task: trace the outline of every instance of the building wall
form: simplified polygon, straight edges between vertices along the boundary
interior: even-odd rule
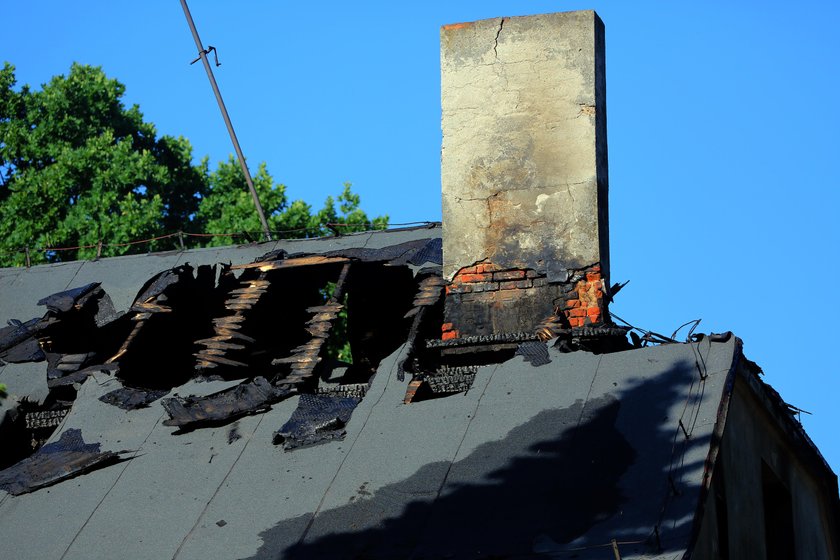
[[[765,530],[765,507],[769,507],[772,515],[779,515],[784,506],[774,505],[766,487],[768,480],[781,482],[780,491],[789,494],[793,533],[793,548],[796,559],[839,559],[836,511],[837,495],[836,479],[832,480],[820,465],[815,452],[796,443],[763,401],[768,399],[761,389],[750,385],[759,385],[749,372],[736,378],[717,463],[705,504],[704,515],[697,543],[691,557],[695,559],[744,558],[759,559],[779,557],[778,545],[768,552],[768,535]],[[770,542],[780,535],[770,535]]]

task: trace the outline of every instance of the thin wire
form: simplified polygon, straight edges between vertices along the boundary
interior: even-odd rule
[[[368,228],[358,232],[385,231],[394,227],[413,226],[423,225],[433,227],[439,224],[439,222],[429,221],[408,222],[388,224],[380,229],[369,229],[380,225],[372,222],[357,224],[327,222],[318,226],[277,230],[273,230],[269,233],[281,235],[285,233],[314,232],[322,232],[324,227],[341,228],[357,228],[361,227]],[[168,239],[180,236],[204,238],[213,237],[259,237],[263,232],[242,231],[238,232],[214,233],[203,233],[179,231],[147,238],[119,243],[102,243],[101,247],[124,247]],[[100,247],[99,243],[71,246],[63,246],[57,247],[49,246],[29,248],[30,252],[54,252],[75,251]],[[25,252],[26,247],[10,251],[0,251],[0,254],[10,255]]]

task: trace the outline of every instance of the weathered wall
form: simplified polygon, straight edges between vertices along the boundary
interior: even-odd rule
[[[531,268],[552,274],[606,260],[606,223],[607,163],[603,23],[593,11],[486,20],[441,28],[442,110],[443,147],[442,169],[445,276],[450,280],[460,268],[488,259],[502,268]]]
[[[473,283],[458,276],[475,274],[473,266],[491,266],[493,271],[525,275],[524,280],[541,279],[537,286],[514,286],[529,290],[524,308],[543,310],[530,322],[506,316],[515,309],[508,301],[518,299],[510,294],[497,295],[490,277],[489,289],[455,291],[483,295],[460,297],[457,308],[474,301],[476,308],[491,309],[480,330],[463,326],[474,334],[525,329],[551,313],[554,301],[564,294],[559,283],[568,282],[571,270],[584,271],[597,264],[605,279],[609,276],[607,194],[606,104],[603,24],[593,10],[488,20],[444,26],[441,31],[442,113],[442,173],[444,277],[459,285]]]
[[[765,506],[762,488],[762,461],[768,465],[790,493],[793,513],[793,527],[796,558],[821,559],[838,559],[838,536],[834,534],[837,521],[830,501],[838,499],[836,486],[821,478],[814,463],[817,459],[812,452],[805,452],[791,443],[790,437],[781,430],[778,421],[768,411],[757,395],[749,386],[749,378],[740,376],[736,380],[718,460],[723,470],[715,469],[705,509],[704,520],[692,558],[702,560],[719,558],[718,533],[721,529],[715,505],[716,478],[721,473],[726,496],[725,507],[728,530],[728,558],[767,558],[764,511]]]

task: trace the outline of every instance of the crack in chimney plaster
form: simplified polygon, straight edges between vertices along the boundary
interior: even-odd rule
[[[499,37],[502,31],[504,25],[505,19],[501,18],[500,24],[495,37],[494,45],[493,49],[494,51],[495,59],[498,60],[498,54],[497,49],[498,45]]]

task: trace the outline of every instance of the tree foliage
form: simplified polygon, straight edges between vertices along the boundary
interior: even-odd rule
[[[261,163],[252,178],[268,221],[270,231],[282,232],[284,238],[298,238],[331,235],[336,231],[344,233],[383,228],[387,226],[387,217],[378,217],[371,220],[359,207],[361,198],[352,192],[350,183],[345,183],[342,193],[338,197],[338,209],[332,196],[327,197],[322,209],[313,213],[311,206],[300,200],[290,202],[287,197],[285,185],[276,183],[267,170],[265,163]],[[209,232],[245,232],[257,237],[261,231],[259,219],[254,210],[251,197],[237,161],[231,156],[227,162],[220,162],[216,170],[207,174],[208,191],[205,197],[200,201],[197,218]],[[223,244],[227,242],[222,238],[214,238],[212,244]],[[202,163],[206,173],[207,164],[206,160]]]
[[[206,158],[194,166],[190,143],[182,137],[158,136],[154,125],[144,120],[137,104],[127,108],[121,101],[126,88],[116,80],[108,78],[100,68],[73,64],[68,75],[55,76],[37,92],[25,85],[16,90],[14,67],[6,63],[0,72],[0,265],[19,265],[24,263],[23,247],[30,247],[32,263],[94,257],[100,249],[102,257],[163,248],[154,242],[135,245],[130,243],[179,231],[216,234],[248,232],[258,237],[261,228],[240,168],[232,157],[211,172]],[[340,223],[342,233],[387,226],[387,217],[368,218],[348,183],[336,201],[330,196],[318,212],[302,201],[288,201],[285,185],[275,183],[263,162],[253,178],[272,231],[287,232],[284,237],[330,235]],[[37,249],[88,246],[74,251],[45,251]],[[210,244],[230,243],[230,237],[213,237]]]

